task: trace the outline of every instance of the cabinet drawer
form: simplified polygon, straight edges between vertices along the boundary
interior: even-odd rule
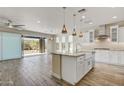
[[[81,57],[77,57],[77,62],[82,61],[86,58],[83,56],[79,56]]]

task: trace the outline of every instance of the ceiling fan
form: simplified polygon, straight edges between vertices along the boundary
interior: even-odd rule
[[[8,27],[11,28],[19,28],[24,26],[26,25],[17,25],[19,24],[15,25],[17,24],[14,25],[12,20],[8,20],[0,23],[3,23],[3,25]]]

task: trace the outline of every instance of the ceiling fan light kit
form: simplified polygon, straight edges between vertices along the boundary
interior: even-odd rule
[[[12,20],[8,19],[0,18],[2,19],[1,23],[0,21],[1,25],[6,27],[11,28],[19,29],[23,27],[24,26],[26,25],[17,25],[19,24],[15,25],[17,24],[14,25]]]

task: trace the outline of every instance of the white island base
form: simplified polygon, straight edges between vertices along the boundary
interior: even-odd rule
[[[57,78],[59,77],[59,79],[61,79],[73,85],[77,84],[94,66],[95,65],[95,61],[94,52],[82,52],[84,53],[72,54],[65,54],[55,53],[51,54],[53,55],[52,65],[53,71],[53,76]],[[55,71],[56,70],[58,71]]]

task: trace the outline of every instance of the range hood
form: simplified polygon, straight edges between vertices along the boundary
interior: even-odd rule
[[[97,33],[97,34],[96,38],[99,39],[105,39],[109,38],[109,35],[107,35],[106,25],[102,25],[100,26],[99,27]]]

